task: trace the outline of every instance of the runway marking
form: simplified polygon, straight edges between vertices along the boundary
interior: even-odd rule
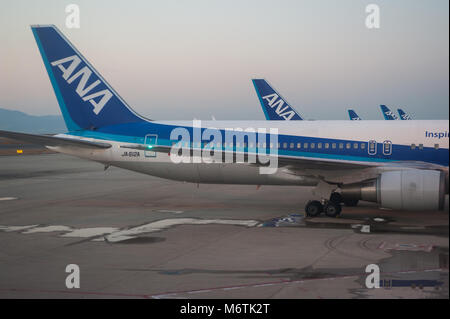
[[[0,229],[1,231],[10,232],[26,230],[32,228],[39,226],[37,225],[19,226],[6,226],[0,225]]]
[[[181,210],[155,210],[158,212],[167,213],[169,213],[180,214],[185,212]]]
[[[56,226],[52,226],[36,227],[32,228],[24,231],[23,234],[39,233],[54,232],[65,232],[70,231],[73,229],[71,227],[60,225],[54,225]]]
[[[0,201],[5,201],[16,200],[19,198],[13,197],[0,197]]]
[[[237,220],[215,219],[178,218],[164,219],[128,229],[122,229],[114,227],[75,228],[62,225],[55,225],[41,226],[37,225],[19,226],[0,226],[0,231],[11,232],[18,231],[24,234],[59,232],[65,232],[59,237],[72,238],[92,238],[92,241],[101,242],[105,241],[110,243],[114,243],[135,238],[140,235],[164,230],[179,225],[200,225],[217,224],[253,227],[259,224],[259,221],[253,220]]]
[[[118,242],[134,238],[138,235],[146,233],[150,233],[159,231],[179,225],[195,225],[218,224],[234,225],[241,226],[245,226],[250,227],[255,226],[260,222],[253,220],[235,220],[213,219],[206,219],[184,218],[175,218],[173,219],[167,219],[161,220],[125,230],[114,232],[107,236],[105,236],[107,240],[109,242]],[[94,241],[104,241],[105,238],[98,238]]]
[[[72,231],[68,233],[61,235],[61,237],[70,237],[89,238],[112,233],[119,230],[119,228],[111,227],[97,227],[95,228],[89,228],[75,229]]]
[[[434,249],[434,245],[430,244],[413,244],[409,243],[407,244],[401,243],[397,243],[393,244],[384,242],[377,248],[387,251],[387,250],[408,251],[421,251],[430,252]]]
[[[149,298],[157,299],[168,298],[180,298],[176,295],[188,294],[203,293],[218,291],[225,291],[231,288],[238,289],[272,286],[280,284],[300,284],[312,281],[328,281],[334,279],[348,279],[368,275],[365,273],[357,273],[359,274],[339,276],[324,278],[311,278],[299,280],[286,280],[271,282],[248,284],[244,284],[235,286],[217,287],[184,291],[178,291],[153,294],[140,294],[122,293],[110,292],[63,290],[41,289],[8,288],[0,288],[0,291],[17,292],[40,293],[59,293],[64,294],[87,295],[110,296],[114,296],[131,297],[148,299]],[[432,269],[424,269],[408,271],[413,273],[428,272],[434,271],[439,272],[448,271],[448,269],[438,268]],[[385,274],[390,275],[404,273],[404,272],[390,272]],[[319,295],[317,298],[321,298]]]
[[[289,284],[301,284],[314,281],[331,281],[339,279],[348,279],[355,278],[368,275],[365,273],[357,273],[359,274],[339,276],[320,278],[311,278],[299,280],[284,280],[272,282],[259,283],[253,284],[245,284],[233,286],[218,287],[203,289],[186,291],[172,292],[168,292],[160,294],[154,295],[147,295],[147,297],[156,299],[169,298],[173,298],[178,295],[198,293],[206,292],[221,291],[227,291],[237,289],[254,288],[271,286]],[[392,272],[384,273],[385,275],[389,275],[410,273],[433,272],[439,271],[441,272],[445,270],[441,268],[437,268],[435,269],[425,269],[405,271]],[[321,298],[319,295],[317,298]]]

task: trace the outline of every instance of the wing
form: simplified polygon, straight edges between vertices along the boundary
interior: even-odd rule
[[[46,146],[67,146],[88,148],[99,149],[106,149],[111,147],[111,144],[100,142],[96,142],[63,137],[59,136],[41,135],[34,134],[5,131],[0,131],[0,137],[10,138],[35,144]]]

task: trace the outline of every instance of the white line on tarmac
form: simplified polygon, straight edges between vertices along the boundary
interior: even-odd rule
[[[13,197],[0,197],[0,201],[7,201],[12,200],[16,200],[19,198]]]

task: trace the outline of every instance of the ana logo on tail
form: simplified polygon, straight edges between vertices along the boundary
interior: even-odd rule
[[[272,109],[276,107],[275,111],[277,115],[278,115],[286,120],[291,120],[293,116],[294,117],[295,113],[294,111],[290,109],[289,105],[284,106],[285,102],[281,99],[277,99],[280,97],[276,94],[274,93],[262,97],[262,99],[267,101],[269,105]]]
[[[75,70],[81,62],[81,60],[77,55],[73,55],[50,63],[53,66],[57,66],[62,72],[62,76],[67,83],[70,84],[74,82],[77,78],[81,77],[76,88],[76,93],[85,101],[89,101],[93,105],[94,109],[93,108],[94,113],[98,115],[105,105],[110,99],[112,97],[112,93],[107,89],[96,91],[98,92],[89,93],[102,82],[98,79],[92,83],[88,87],[87,84],[89,79],[92,73],[92,72],[86,65],[77,72],[73,74]],[[64,67],[64,64],[71,62],[67,68]],[[101,99],[97,102],[93,99],[101,97]]]

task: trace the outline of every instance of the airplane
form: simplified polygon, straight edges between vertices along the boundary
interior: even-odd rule
[[[397,109],[399,116],[401,120],[412,120],[412,118],[409,114],[405,113],[402,109],[398,108],[400,109]]]
[[[380,105],[381,111],[383,115],[385,120],[398,120],[398,117],[385,105]]]
[[[303,120],[302,116],[275,90],[265,79],[252,79],[253,84],[262,108],[265,114],[266,120]]]
[[[442,210],[448,190],[449,140],[449,120],[391,122],[391,121],[306,121],[299,123],[285,121],[154,121],[137,114],[130,107],[87,60],[54,25],[33,25],[31,28],[69,132],[52,136],[0,131],[0,136],[41,144],[52,150],[112,166],[173,180],[198,183],[294,186],[314,186],[310,200],[305,205],[306,216],[314,217],[323,213],[330,217],[337,217],[342,211],[341,201],[355,206],[359,200],[374,202],[385,208],[404,210]]]
[[[349,109],[348,112],[350,119],[351,120],[362,120],[353,109]]]

